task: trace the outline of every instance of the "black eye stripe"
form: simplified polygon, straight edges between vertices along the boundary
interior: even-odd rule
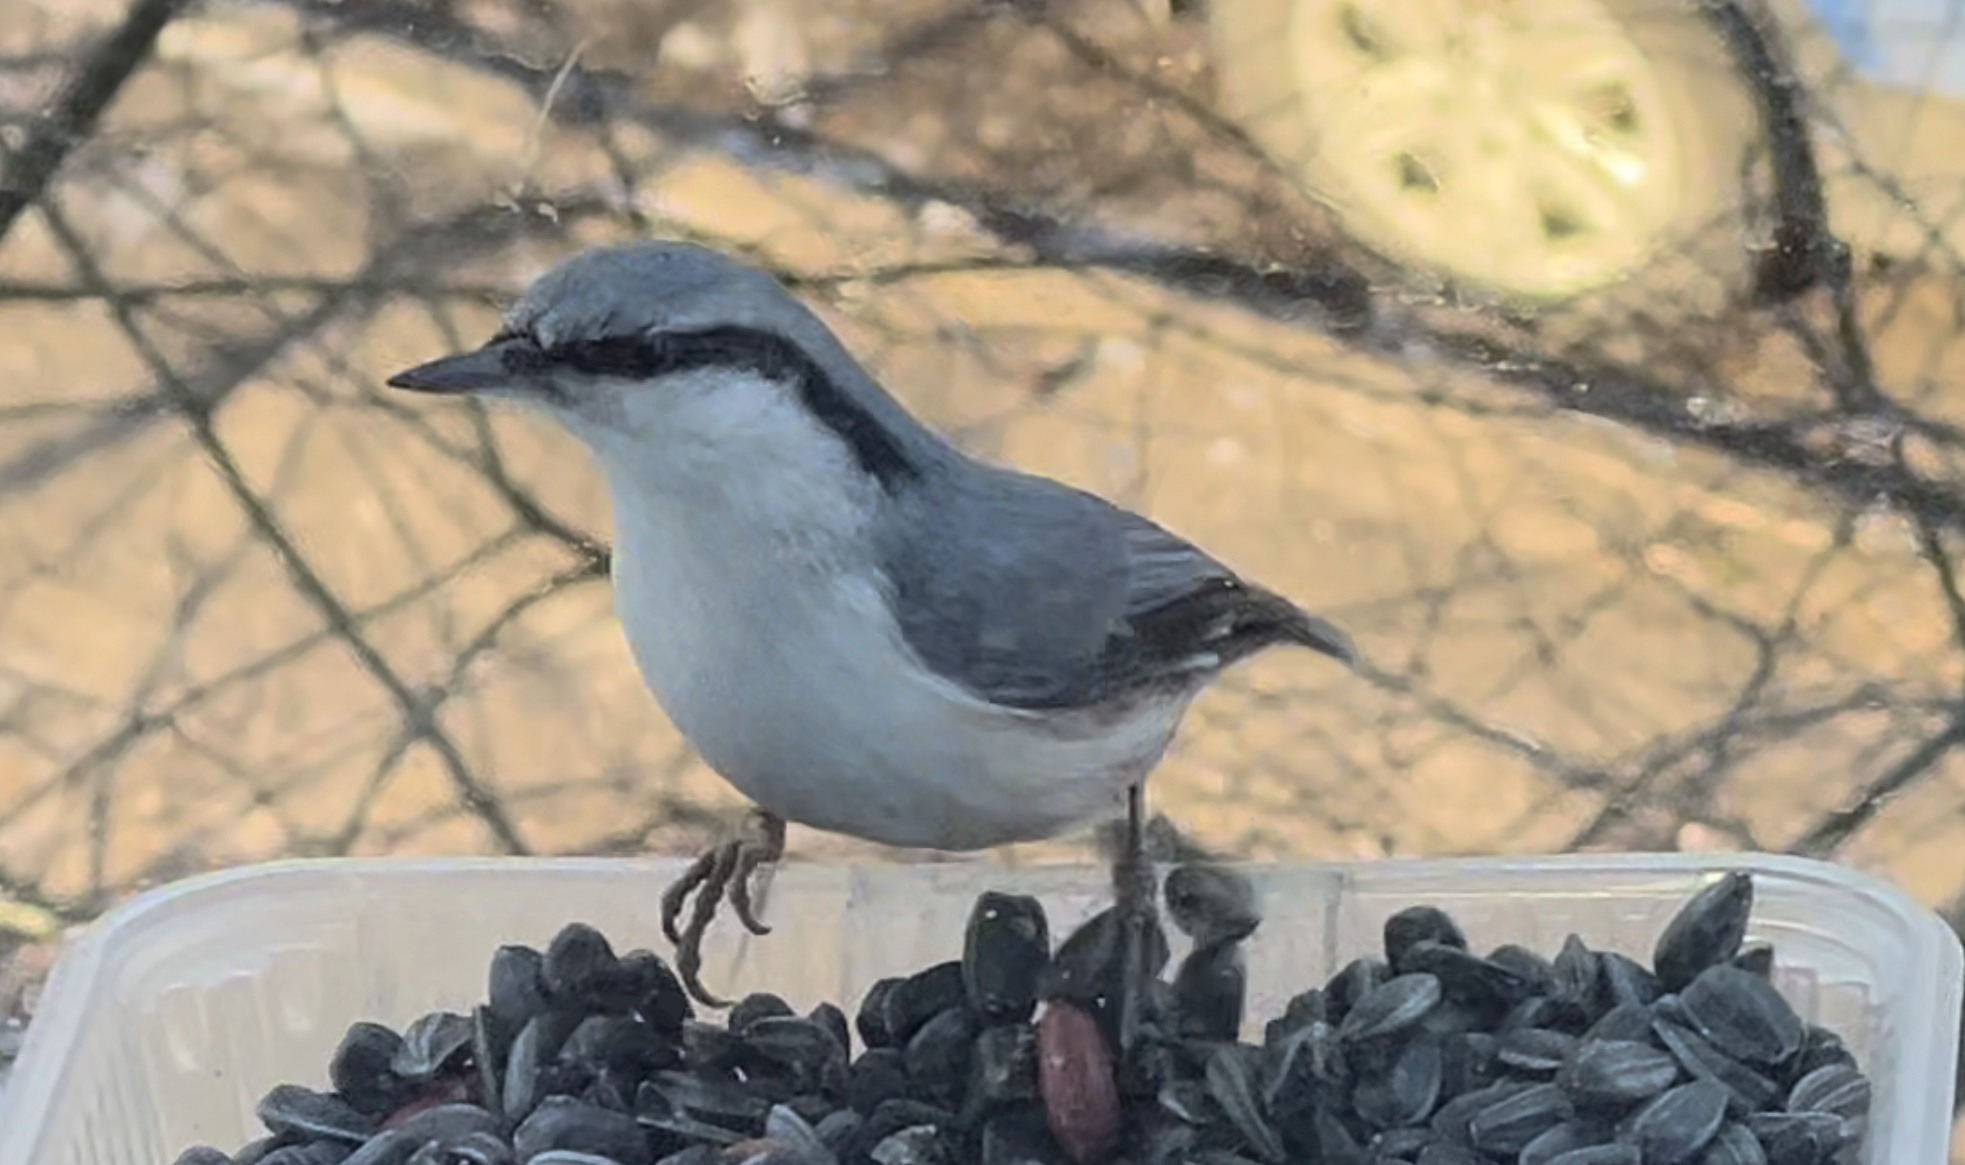
[[[503,358],[509,372],[530,373],[553,367],[569,368],[588,375],[648,380],[706,369],[727,369],[750,372],[793,387],[810,413],[843,441],[859,466],[891,492],[922,473],[901,442],[794,342],[769,330],[725,325],[701,330],[581,341],[543,350],[532,344],[513,344]]]
[[[515,375],[532,375],[545,372],[552,368],[556,362],[547,352],[528,339],[513,335],[502,335],[492,340],[493,344],[500,347],[500,364],[506,372]]]

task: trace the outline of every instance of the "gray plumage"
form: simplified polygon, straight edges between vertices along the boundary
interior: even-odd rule
[[[507,331],[534,339],[546,352],[609,339],[715,327],[755,329],[787,338],[811,358],[819,373],[895,438],[919,471],[875,522],[881,567],[895,588],[895,611],[903,633],[925,665],[995,703],[1027,709],[1089,707],[1166,683],[1182,684],[1272,644],[1293,641],[1350,662],[1354,652],[1343,632],[1248,584],[1200,549],[1142,517],[1054,481],[975,462],[906,412],[858,363],[823,323],[765,272],[735,264],[716,252],[686,244],[640,243],[585,255],[542,276],[507,318]],[[948,553],[949,531],[981,533],[962,555]]]
[[[1109,803],[1156,763],[1188,703],[1220,670],[1272,645],[1298,644],[1350,664],[1355,651],[1340,630],[1257,586],[1162,527],[1076,488],[973,460],[909,414],[871,378],[819,318],[766,274],[694,245],[659,241],[587,252],[536,280],[486,347],[401,373],[391,384],[433,392],[475,391],[543,404],[597,454],[616,502],[616,604],[648,685],[717,770],[774,815],[894,844],[966,849],[1045,836]]]
[[[1265,647],[1292,641],[1350,662],[1354,651],[1341,630],[1240,579],[1212,557],[1154,523],[1087,493],[1030,475],[981,466],[981,472],[931,475],[896,505],[880,526],[883,566],[896,589],[896,611],[906,639],[927,665],[1000,705],[1030,709],[1088,707],[1191,684]],[[937,530],[1006,531],[1004,538],[985,537],[960,556],[937,546]]]

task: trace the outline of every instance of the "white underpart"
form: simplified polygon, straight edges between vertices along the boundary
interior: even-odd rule
[[[866,534],[880,488],[784,389],[750,376],[706,371],[665,384],[627,388],[615,407],[562,418],[596,452],[614,499],[614,604],[642,675],[661,706],[712,767],[759,806],[790,821],[895,846],[969,850],[1053,836],[1119,808],[1125,791],[1159,761],[1189,701],[1185,697],[1149,704],[1123,715],[1039,714],[995,707],[928,671],[906,645],[891,614]]]

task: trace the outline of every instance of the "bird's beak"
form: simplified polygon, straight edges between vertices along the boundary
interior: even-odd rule
[[[387,385],[394,388],[433,394],[470,394],[510,384],[514,378],[504,359],[508,342],[496,341],[472,351],[440,358],[397,373],[387,380]]]

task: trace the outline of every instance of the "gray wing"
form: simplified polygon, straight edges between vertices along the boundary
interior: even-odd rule
[[[1143,689],[1188,683],[1271,644],[1293,640],[1348,660],[1352,649],[1339,631],[1270,593],[1249,585],[1199,549],[1151,522],[1088,494],[1025,475],[988,471],[969,482],[937,484],[899,508],[886,538],[884,560],[903,637],[928,667],[995,704],[1032,710],[1095,706]]]

